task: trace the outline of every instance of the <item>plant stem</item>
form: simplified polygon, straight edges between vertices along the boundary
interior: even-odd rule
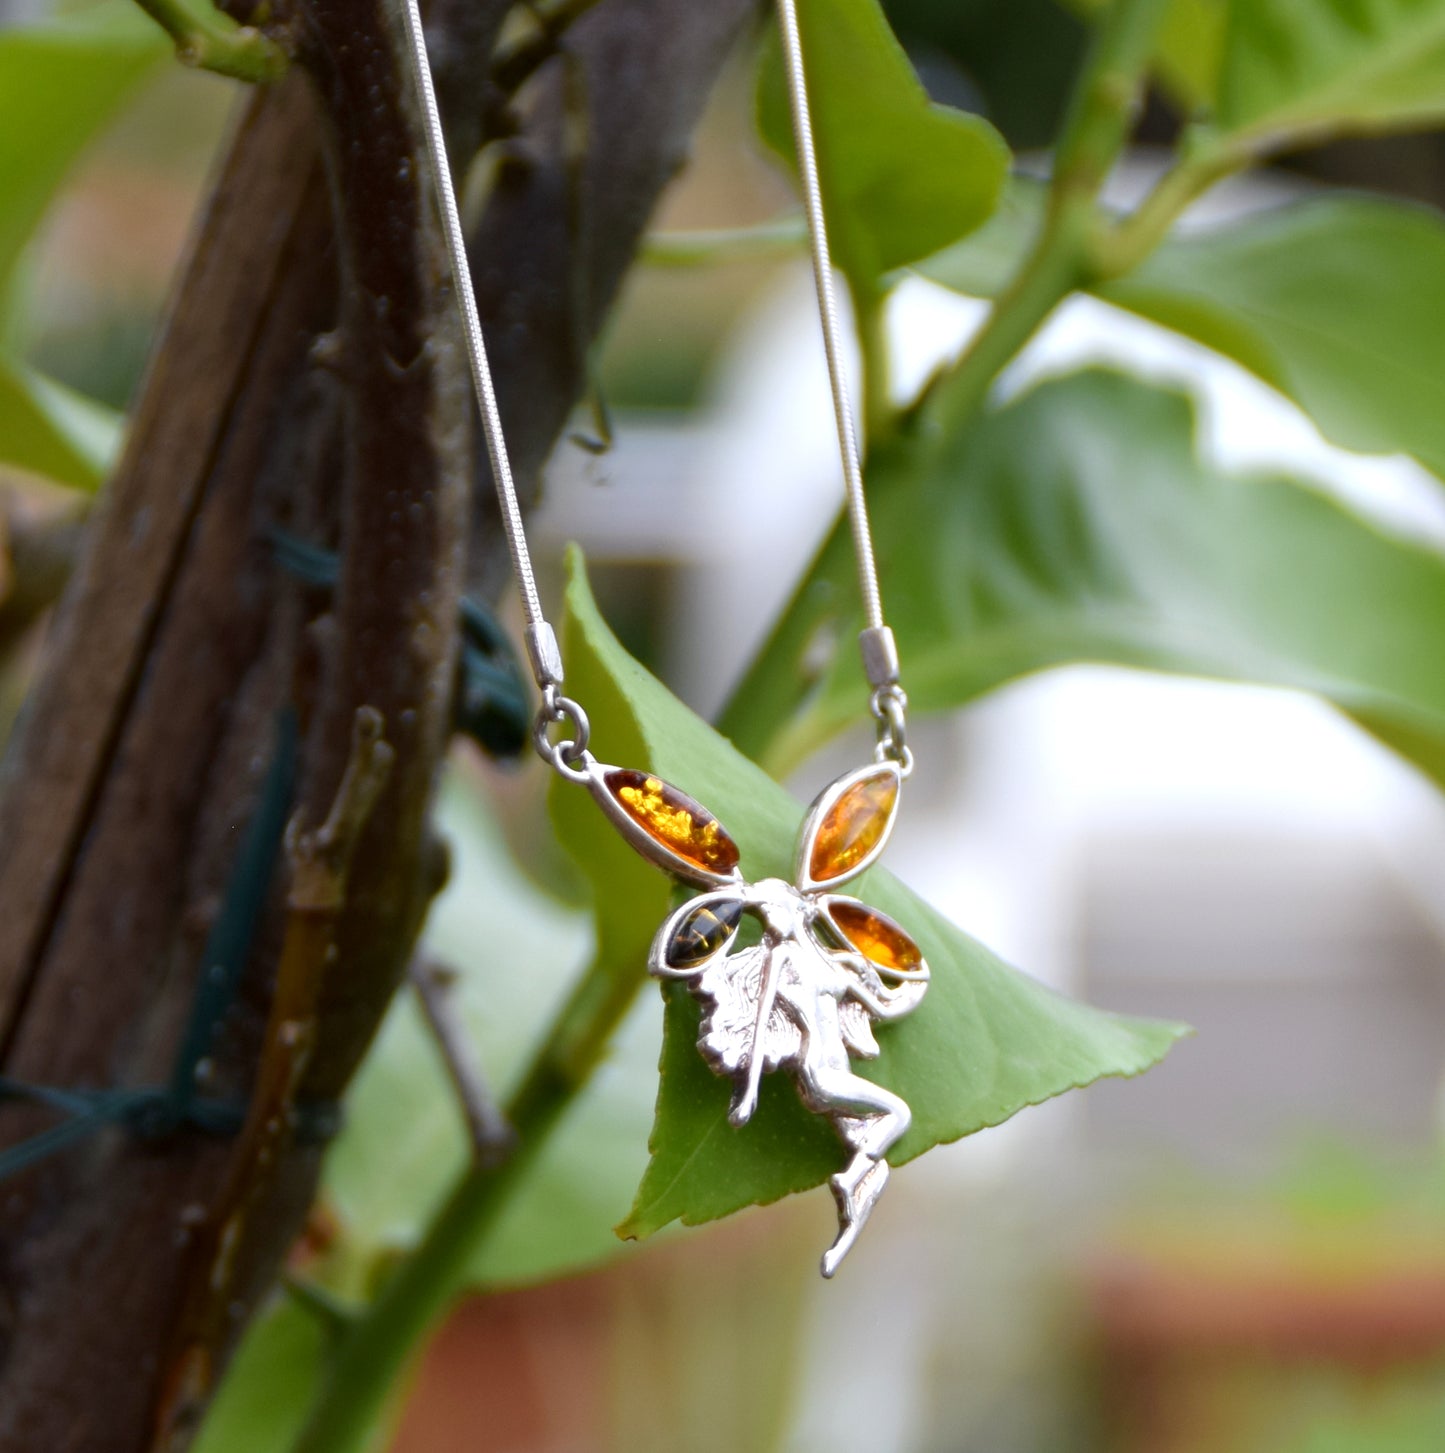
[[[807,245],[806,225],[800,212],[789,214],[747,227],[689,230],[653,233],[643,241],[638,260],[647,265],[662,268],[686,268],[743,261],[769,261],[802,253]]]
[[[207,9],[204,14],[191,11],[181,0],[136,0],[139,5],[174,39],[178,57],[186,65],[252,83],[277,81],[285,72],[289,62],[285,51],[259,29],[250,26],[232,27]]]
[[[1194,200],[1223,178],[1245,167],[1258,158],[1250,149],[1231,143],[1222,143],[1200,136],[1197,140],[1185,139],[1179,160],[1164,175],[1135,211],[1108,229],[1095,234],[1092,244],[1092,275],[1096,281],[1104,281],[1134,270],[1164,239],[1175,221]]]
[[[1099,192],[1129,135],[1157,31],[1169,0],[1114,0],[1102,24],[1074,95],[1058,146],[1045,224],[1035,247],[962,358],[934,382],[919,405],[925,431],[943,438],[954,434],[981,406],[1000,371],[1016,356],[1054,309],[1069,293],[1089,280]]]
[[[477,1251],[550,1136],[601,1059],[615,1029],[629,1009],[643,981],[640,975],[620,979],[594,965],[582,978],[555,1020],[506,1110],[517,1137],[517,1152],[502,1165],[476,1164],[461,1178],[415,1251],[400,1265],[375,1301],[346,1333],[293,1453],[361,1453],[375,1432],[401,1373],[463,1285]]]
[[[880,286],[866,293],[855,287],[854,294],[862,368],[862,397],[866,448],[873,449],[885,441],[896,429],[899,412],[893,401],[891,355],[887,331],[887,291]]]

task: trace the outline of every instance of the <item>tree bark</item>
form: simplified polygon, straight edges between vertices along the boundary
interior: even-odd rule
[[[282,707],[298,710],[304,733],[296,801],[299,824],[314,830],[328,814],[347,764],[359,708],[376,711],[395,764],[360,833],[332,928],[335,951],[314,966],[314,1025],[273,1161],[260,1177],[254,1142],[183,1129],[149,1141],[115,1128],[8,1182],[0,1199],[0,1449],[5,1453],[125,1453],[186,1443],[241,1329],[303,1222],[320,1160],[293,1111],[340,1097],[402,976],[442,862],[425,820],[447,735],[465,547],[470,534],[474,575],[495,592],[504,584],[489,487],[467,496],[477,476],[465,376],[397,18],[386,0],[305,0],[284,15],[296,73],[248,106],[214,190],[136,409],[128,446],[69,586],[0,789],[0,1065],[11,1078],[74,1089],[163,1084],[202,972],[201,950],[267,770]],[[710,83],[756,0],[602,0],[568,32],[569,58],[548,59],[514,103],[521,128],[473,238],[479,297],[520,479],[534,480],[583,383],[585,349],[616,292],[659,192],[677,168]],[[278,964],[296,916],[283,864],[237,1001],[219,1029],[205,1091],[246,1105],[278,1040],[270,1017]],[[338,547],[343,569],[334,595],[289,579],[272,558],[276,527]],[[434,27],[452,10],[470,22],[447,56],[445,97],[462,104],[467,53],[493,45],[500,7],[438,4]],[[566,155],[562,71],[586,78],[586,158]],[[0,1144],[12,1144],[49,1121],[46,1113],[0,1105]],[[495,84],[476,86],[477,114],[495,114]]]

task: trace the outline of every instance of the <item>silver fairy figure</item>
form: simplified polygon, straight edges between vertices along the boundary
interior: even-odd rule
[[[927,988],[928,968],[917,945],[890,917],[833,889],[863,872],[882,853],[896,813],[901,777],[896,763],[884,762],[848,774],[828,787],[811,806],[801,833],[794,884],[774,878],[749,884],[739,870],[733,841],[704,808],[654,777],[598,766],[593,793],[637,848],[678,876],[711,888],[675,910],[654,938],[648,969],[659,978],[683,980],[704,1006],[698,1048],[713,1070],[735,1082],[729,1119],[736,1127],[746,1124],[757,1108],[761,1078],[765,1072],[788,1069],[808,1110],[829,1117],[853,1156],[830,1183],[839,1210],[840,1234],[821,1262],[823,1275],[831,1278],[866,1222],[888,1179],[887,1153],[910,1128],[911,1110],[899,1096],[852,1071],[851,1059],[878,1056],[872,1021],[897,1019],[917,1007]],[[745,915],[760,923],[761,941],[734,948]]]

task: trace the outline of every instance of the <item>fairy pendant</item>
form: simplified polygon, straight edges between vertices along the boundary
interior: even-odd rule
[[[832,891],[870,867],[884,849],[896,815],[902,776],[898,763],[888,760],[852,772],[833,782],[811,805],[801,832],[794,884],[775,878],[749,883],[740,871],[737,845],[707,808],[652,775],[587,761],[585,767],[592,794],[635,849],[680,879],[708,889],[670,914],[654,938],[648,968],[657,978],[683,980],[704,1007],[698,1047],[711,1069],[735,1083],[728,1120],[739,1127],[756,1111],[762,1074],[788,1069],[808,1110],[829,1117],[853,1157],[829,1182],[839,1211],[839,1236],[822,1259],[822,1274],[831,1278],[867,1220],[889,1177],[886,1154],[908,1130],[912,1113],[901,1097],[853,1072],[849,1057],[877,1057],[872,1021],[897,1019],[917,1007],[927,987],[929,971],[917,944],[892,919],[860,901]],[[745,914],[760,922],[761,941],[733,949]]]

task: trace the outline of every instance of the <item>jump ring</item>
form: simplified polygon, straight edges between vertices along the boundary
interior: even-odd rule
[[[913,755],[906,742],[906,719],[907,695],[896,682],[877,689],[870,698],[870,708],[878,723],[878,737],[876,755],[879,761],[891,760],[897,762],[903,776],[907,776],[913,771]]]
[[[534,722],[533,739],[536,750],[560,774],[572,780],[586,781],[588,777],[590,723],[586,713],[579,703],[562,695],[555,685],[549,684],[543,691],[543,704]],[[571,733],[555,741],[549,736],[552,726],[564,723],[570,724]]]

